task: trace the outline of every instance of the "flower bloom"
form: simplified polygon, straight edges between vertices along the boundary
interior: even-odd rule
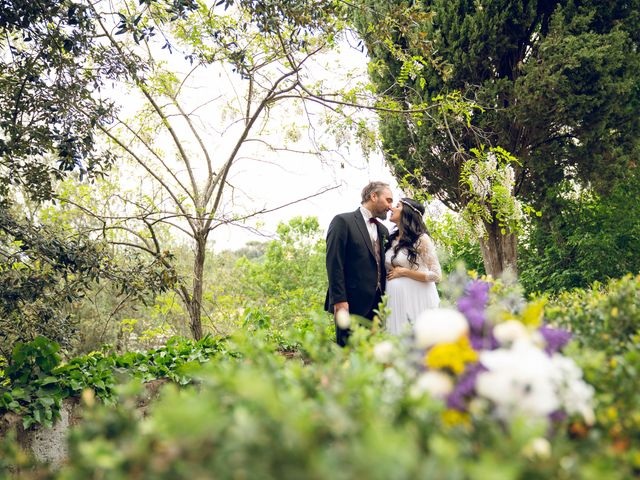
[[[485,308],[489,298],[490,283],[478,280],[474,280],[468,285],[464,296],[459,299],[457,303],[458,308],[468,321],[470,332],[471,343],[475,349],[489,349],[497,347],[497,343],[494,337],[489,324],[486,321]]]
[[[574,360],[559,354],[552,354],[551,361],[558,374],[555,379],[555,385],[562,403],[565,409],[568,414],[580,414],[589,426],[595,422],[595,416],[592,407],[592,402],[594,394],[594,390],[592,386],[583,381],[581,369],[575,364]]]
[[[447,406],[451,409],[462,411],[468,410],[467,405],[467,401],[475,395],[476,391],[476,382],[479,374],[487,369],[479,363],[469,364],[462,375],[459,378],[453,390],[447,398]]]
[[[414,328],[415,341],[417,348],[427,348],[433,345],[441,343],[449,343],[457,341],[462,336],[467,334],[469,328],[465,317],[455,310],[443,308],[437,308],[433,309],[429,309],[420,314],[416,320]]]
[[[495,325],[493,332],[495,339],[502,345],[509,345],[519,340],[526,340],[531,338],[531,335],[528,329],[520,322],[516,320],[509,320]]]
[[[480,361],[488,370],[478,375],[476,386],[478,394],[492,401],[496,407],[496,412],[499,417],[509,418],[517,414],[531,415],[544,418],[562,406],[552,379],[558,374],[549,356],[529,342],[520,341],[515,343],[511,349],[499,349],[492,351],[485,351],[480,354]]]
[[[451,379],[447,374],[437,371],[428,371],[419,376],[410,392],[415,396],[420,396],[426,393],[436,398],[444,398],[453,390],[453,383]]]
[[[434,369],[440,369],[449,370],[456,375],[458,375],[463,372],[467,363],[471,363],[478,360],[478,356],[477,351],[473,350],[467,337],[461,337],[458,341],[451,343],[444,343],[433,346],[427,353],[425,357],[425,363],[427,367]]]
[[[392,343],[388,341],[384,341],[375,345],[373,349],[373,353],[374,357],[378,362],[383,363],[388,363],[391,359],[393,352],[394,348]]]
[[[348,311],[344,309],[340,309],[336,314],[336,322],[338,326],[342,329],[348,329],[350,326],[351,321],[349,312]]]
[[[454,426],[460,425],[469,426],[471,425],[471,419],[468,413],[453,409],[446,409],[442,414],[442,420],[445,425]]]
[[[546,344],[545,351],[549,354],[557,353],[568,343],[572,336],[570,332],[561,329],[553,328],[547,325],[543,325],[538,330],[544,339]]]

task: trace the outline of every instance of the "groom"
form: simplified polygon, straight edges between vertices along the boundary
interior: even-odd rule
[[[374,315],[373,311],[379,304],[385,287],[384,248],[388,235],[388,230],[377,220],[385,218],[392,205],[392,193],[388,184],[381,182],[371,182],[363,188],[361,206],[354,212],[340,214],[334,217],[328,229],[326,243],[326,264],[329,286],[325,302],[325,310],[334,314],[334,322],[336,326],[336,341],[341,347],[346,345],[351,330],[341,328],[335,320],[337,313],[343,309],[349,313],[372,319]]]

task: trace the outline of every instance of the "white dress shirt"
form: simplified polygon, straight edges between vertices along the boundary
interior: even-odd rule
[[[362,214],[369,233],[372,244],[376,243],[378,239],[378,235],[377,226],[375,223],[371,223],[370,220],[373,216],[371,212],[366,208],[360,205],[360,211]]]

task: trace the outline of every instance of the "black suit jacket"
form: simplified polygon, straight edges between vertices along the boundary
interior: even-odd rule
[[[379,256],[381,271],[381,288],[384,293],[386,277],[384,266],[384,250],[388,237],[388,231],[384,225],[377,223],[379,251],[375,252],[362,214],[358,208],[356,211],[337,215],[332,221],[327,232],[326,247],[326,265],[329,283],[324,309],[333,314],[333,305],[340,302],[349,302],[349,310],[351,314],[366,316],[375,306],[377,279],[377,268],[374,254]]]

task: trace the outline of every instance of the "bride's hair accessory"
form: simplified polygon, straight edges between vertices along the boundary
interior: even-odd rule
[[[401,199],[400,201],[402,204],[407,206],[419,215],[421,216],[424,214],[421,212],[415,207],[406,201]]]

